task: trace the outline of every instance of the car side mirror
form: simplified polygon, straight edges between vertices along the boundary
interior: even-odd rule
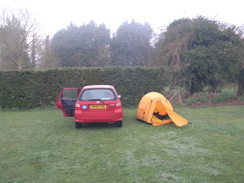
[[[121,95],[118,95],[119,100],[121,97]]]

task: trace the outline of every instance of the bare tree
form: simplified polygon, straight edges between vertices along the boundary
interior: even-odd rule
[[[36,29],[37,31],[37,25],[35,20],[33,19],[28,11],[18,10],[17,14],[15,11],[3,10],[0,16],[0,70],[17,70],[30,69],[32,64],[34,56],[30,53],[35,53],[34,48],[35,50],[35,45],[33,44],[37,38]],[[31,59],[29,58],[31,54]]]

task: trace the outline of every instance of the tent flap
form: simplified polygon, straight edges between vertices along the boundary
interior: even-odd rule
[[[188,124],[188,120],[187,120],[175,112],[170,110],[167,110],[167,112],[169,116],[172,120],[176,126],[180,127],[184,126]]]

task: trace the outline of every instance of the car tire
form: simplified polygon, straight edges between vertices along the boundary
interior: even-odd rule
[[[123,125],[122,126],[122,121],[119,121],[115,123],[115,126],[118,127],[122,127]]]
[[[75,128],[78,129],[83,127],[83,123],[75,122]]]

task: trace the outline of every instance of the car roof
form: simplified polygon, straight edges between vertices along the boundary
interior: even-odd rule
[[[99,88],[103,88],[114,89],[114,86],[110,85],[88,85],[86,86],[85,86],[81,89],[88,89]]]

